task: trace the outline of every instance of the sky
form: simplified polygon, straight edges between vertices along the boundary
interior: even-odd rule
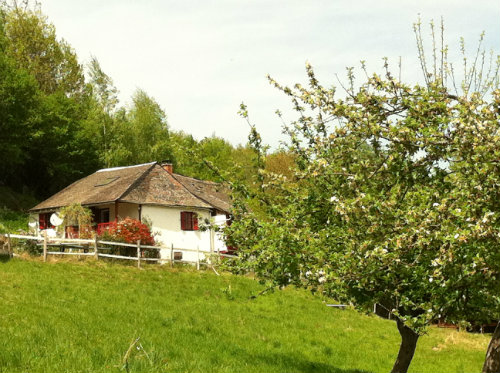
[[[450,59],[459,63],[459,38],[463,37],[470,53],[474,53],[480,33],[485,31],[485,48],[500,54],[500,2],[496,0],[465,1],[461,0],[307,0],[144,0],[140,1],[126,0],[40,0],[42,11],[56,27],[58,36],[71,44],[83,65],[94,55],[120,92],[120,103],[127,105],[136,88],[142,89],[155,99],[166,112],[170,128],[184,131],[199,139],[215,134],[235,144],[246,144],[249,126],[237,113],[242,102],[248,106],[250,119],[261,134],[264,142],[276,148],[282,139],[282,121],[274,114],[277,109],[283,112],[285,122],[296,119],[288,98],[269,84],[266,78],[267,73],[284,85],[307,82],[304,63],[308,62],[314,67],[317,77],[324,86],[339,86],[339,80],[345,82],[346,66],[358,67],[361,60],[367,61],[368,71],[380,72],[385,56],[396,68],[400,56],[402,61],[402,81],[421,82],[422,76],[418,61],[413,26],[420,14],[426,37],[430,35],[429,22],[433,19],[438,24],[442,16],[445,24],[445,37],[450,48]]]

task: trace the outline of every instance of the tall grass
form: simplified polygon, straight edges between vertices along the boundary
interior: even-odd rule
[[[251,299],[252,295],[262,290],[258,283],[248,278],[178,269],[155,266],[141,270],[131,267],[94,261],[45,263],[14,259],[0,264],[0,372],[280,372],[331,372],[344,373],[389,371],[395,358],[399,343],[399,335],[393,322],[359,314],[353,311],[332,309],[307,292],[288,289]],[[411,372],[479,372],[488,340],[486,336],[433,328],[419,341]],[[131,344],[138,338],[126,361],[124,357]]]

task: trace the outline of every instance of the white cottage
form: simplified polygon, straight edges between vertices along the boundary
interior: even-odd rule
[[[229,217],[230,209],[230,200],[220,184],[187,177],[173,173],[171,164],[154,162],[140,165],[103,169],[77,181],[31,209],[32,219],[38,222],[35,229],[40,231],[51,227],[50,216],[61,208],[77,202],[93,211],[94,227],[98,233],[120,220],[129,217],[143,221],[147,218],[152,224],[153,233],[156,233],[155,240],[165,246],[177,249],[198,249],[205,252],[227,250],[221,238],[211,230],[203,231],[199,230],[199,222],[210,218],[223,224]],[[77,232],[76,227],[66,227],[66,235],[75,236]],[[195,260],[196,253],[183,253],[185,260]],[[167,252],[163,252],[160,257],[168,259]]]

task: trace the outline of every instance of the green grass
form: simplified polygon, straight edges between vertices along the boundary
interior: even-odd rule
[[[134,267],[88,260],[84,262],[40,262],[15,259],[0,263],[0,372],[103,372],[124,371],[122,360],[132,341],[139,336],[142,349],[133,349],[127,369],[131,372],[331,372],[342,373],[390,371],[399,346],[399,336],[394,322],[360,314],[350,310],[338,310],[327,307],[317,298],[304,291],[289,289],[251,299],[251,295],[263,290],[256,281],[247,278],[225,275],[218,277],[212,272],[198,272],[157,266],[139,270]],[[428,335],[421,338],[410,372],[480,372],[489,336],[475,335],[447,330],[431,328]]]

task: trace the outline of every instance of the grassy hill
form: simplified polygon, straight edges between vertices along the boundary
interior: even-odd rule
[[[173,269],[157,266],[139,270],[133,267],[101,262],[42,262],[16,259],[0,263],[0,372],[109,372],[116,371],[145,372],[328,372],[345,373],[390,371],[399,346],[399,335],[393,322],[372,316],[361,315],[353,311],[332,309],[307,292],[290,289],[250,299],[263,288],[252,279],[227,275],[217,276],[212,272],[195,272],[188,269]],[[480,372],[489,336],[431,328],[428,335],[421,338],[410,372]],[[138,342],[130,349],[126,367],[124,357],[132,342],[138,338]]]

